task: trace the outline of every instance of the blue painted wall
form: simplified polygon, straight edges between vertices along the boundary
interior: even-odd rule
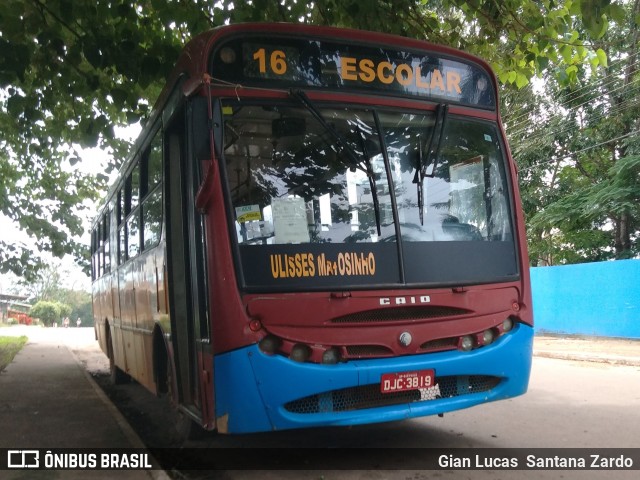
[[[633,338],[640,338],[640,260],[623,260],[618,261],[547,267],[539,267],[531,268],[531,275],[535,329],[537,333],[558,333]]]

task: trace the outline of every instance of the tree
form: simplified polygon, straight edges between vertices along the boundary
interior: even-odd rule
[[[108,174],[120,165],[115,159],[96,174],[83,173],[78,167],[80,147],[98,146],[114,154],[114,159],[122,158],[128,146],[116,138],[113,126],[130,124],[148,117],[151,106],[186,40],[196,33],[230,22],[253,21],[289,21],[370,29],[432,40],[469,50],[490,60],[503,83],[522,87],[551,64],[561,66],[567,79],[574,79],[578,66],[587,61],[596,66],[603,63],[607,55],[592,43],[606,33],[610,19],[619,19],[621,7],[606,0],[355,0],[281,1],[255,0],[249,2],[190,0],[161,2],[144,0],[4,0],[0,5],[0,174],[3,180],[0,190],[0,213],[12,219],[35,240],[38,252],[47,251],[58,257],[73,253],[88,270],[88,250],[80,239],[91,206],[104,190]],[[27,247],[0,241],[0,272],[10,271],[31,278],[44,262]]]
[[[93,322],[92,299],[91,294],[86,291],[73,288],[66,288],[62,287],[62,279],[66,273],[59,264],[52,264],[38,271],[34,278],[30,281],[23,280],[21,283],[22,291],[27,294],[30,302],[37,302],[44,301],[56,304],[60,310],[60,317],[69,317],[74,320],[81,317],[84,326],[92,326]]]
[[[521,114],[520,123],[509,129],[516,158],[520,167],[532,259],[537,264],[569,263],[630,258],[640,253],[637,239],[640,233],[640,178],[639,105],[635,99],[640,83],[638,71],[638,50],[640,1],[627,5],[625,21],[619,22],[623,28],[610,32],[598,41],[597,48],[605,52],[608,60],[594,77],[589,68],[582,67],[573,72],[582,85],[570,85],[560,77],[547,78],[544,95],[537,97],[547,116],[544,122],[537,122],[541,112],[530,111]]]
[[[29,315],[34,318],[38,318],[47,326],[52,326],[59,321],[62,317],[60,306],[58,303],[45,301],[40,301],[31,307]]]
[[[57,264],[50,264],[40,270],[28,280],[23,278],[19,283],[22,289],[27,295],[30,302],[37,302],[41,300],[53,301],[57,299],[57,293],[61,287],[63,272],[61,272],[61,267]]]
[[[70,316],[73,310],[71,306],[67,304],[59,302],[55,301],[57,302],[53,302],[56,306],[58,308],[59,314],[59,318],[71,317]]]

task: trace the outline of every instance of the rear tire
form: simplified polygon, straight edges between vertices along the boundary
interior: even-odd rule
[[[120,385],[129,383],[131,378],[128,374],[115,365],[113,345],[112,344],[111,339],[109,339],[109,352],[108,356],[109,360],[110,380],[113,385]]]

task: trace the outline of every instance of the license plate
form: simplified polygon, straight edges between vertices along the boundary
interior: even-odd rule
[[[380,386],[382,393],[389,393],[412,390],[425,389],[433,387],[435,384],[435,374],[434,370],[423,370],[408,372],[382,374]]]

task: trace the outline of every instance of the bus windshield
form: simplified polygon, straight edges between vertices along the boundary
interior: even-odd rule
[[[518,276],[504,151],[495,123],[447,114],[446,121],[437,121],[435,112],[419,112],[296,103],[245,104],[229,101],[223,105],[224,123],[223,151],[244,288],[266,290],[362,287],[373,285],[460,285],[512,280]]]

